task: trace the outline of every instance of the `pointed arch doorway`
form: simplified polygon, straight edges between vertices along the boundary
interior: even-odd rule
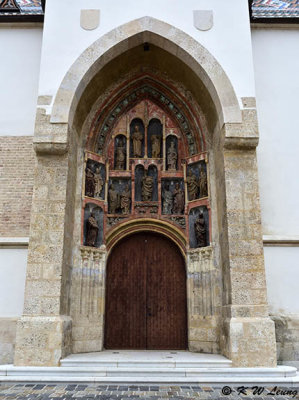
[[[127,237],[120,241],[113,249],[108,259],[106,285],[105,339],[104,343],[105,349],[114,349],[183,350],[187,349],[187,307],[185,262],[180,250],[173,242],[164,236],[149,232],[140,232]]]

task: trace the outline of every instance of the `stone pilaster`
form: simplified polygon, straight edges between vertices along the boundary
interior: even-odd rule
[[[89,248],[81,246],[81,263],[73,268],[72,275],[71,304],[71,314],[73,322],[73,353],[100,351],[103,349],[103,332],[104,322],[105,300],[105,279],[106,257],[106,250]]]
[[[221,299],[221,288],[217,270],[215,269],[213,255],[213,247],[208,247],[189,250],[187,256],[187,284],[188,310],[189,350],[194,351],[210,353],[219,353],[219,332],[220,324],[219,307]]]
[[[53,126],[48,123],[43,113],[41,120],[38,112],[34,144],[37,155],[36,162],[31,217],[24,306],[24,314],[18,322],[17,328],[15,358],[14,365],[41,366],[57,366],[61,357],[65,356],[71,352],[71,330],[72,322],[69,316],[69,299],[74,201],[74,190],[76,169],[74,165],[74,158],[71,151],[67,151],[68,145],[60,138],[57,143],[52,128],[57,135],[61,128],[64,133],[66,126]]]
[[[226,127],[226,136],[223,155],[226,207],[226,223],[224,227],[227,235],[225,249],[223,249],[223,263],[225,276],[225,302],[223,308],[224,326],[222,338],[222,350],[225,355],[232,360],[234,366],[255,367],[272,367],[276,365],[276,351],[274,323],[269,317],[268,313],[266,284],[263,251],[258,181],[257,164],[255,147],[258,141],[255,130],[254,117],[251,110],[249,114],[244,112],[244,122],[243,126]]]

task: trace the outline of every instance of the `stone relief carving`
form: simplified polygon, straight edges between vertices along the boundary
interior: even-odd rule
[[[126,143],[125,138],[120,138],[116,141],[115,160],[115,166],[116,170],[125,170],[126,164]]]
[[[195,234],[197,245],[197,247],[206,247],[207,245],[207,238],[206,240],[207,232],[206,225],[203,213],[201,210],[194,224]]]
[[[142,201],[151,201],[152,199],[153,190],[154,186],[154,181],[153,177],[149,175],[146,171],[144,171],[144,175],[142,179]]]
[[[120,198],[120,205],[122,213],[123,214],[128,214],[130,213],[131,199],[131,193],[129,185],[127,184],[124,191],[121,193]]]
[[[173,195],[171,191],[168,183],[166,183],[163,192],[162,190],[163,208],[162,210],[163,214],[170,214],[172,213],[173,205]]]
[[[120,200],[119,195],[115,188],[115,186],[112,182],[111,184],[108,192],[109,208],[109,213],[112,214],[116,214],[117,210],[118,209],[120,204]]]
[[[87,203],[84,210],[84,245],[91,247],[100,247],[103,241],[103,210],[95,204],[91,203]]]
[[[182,228],[185,229],[186,227],[186,221],[184,217],[175,216],[171,216],[173,217],[170,217],[170,220],[178,225]]]
[[[158,214],[159,208],[159,206],[155,204],[149,203],[138,203],[136,204],[135,205],[135,212],[138,214]]]
[[[200,165],[199,183],[199,186],[200,198],[209,196],[208,195],[208,187],[207,178],[207,174],[203,165]]]
[[[152,158],[160,158],[161,154],[161,139],[159,135],[152,135],[151,139],[152,151]]]
[[[85,195],[89,197],[94,197],[95,191],[95,180],[93,171],[90,168],[86,167],[85,178]]]
[[[191,201],[197,199],[198,193],[198,181],[196,175],[191,171],[193,170],[189,169],[186,181],[187,181],[188,197],[190,202]]]
[[[133,134],[132,132],[133,150],[133,157],[136,158],[141,158],[142,156],[142,148],[143,134],[140,130],[139,125],[135,124],[134,127]]]
[[[184,213],[185,201],[185,194],[183,190],[181,188],[179,183],[178,182],[175,184],[175,188],[173,194],[173,208],[172,210],[173,214],[182,214]]]
[[[91,214],[87,221],[86,236],[86,246],[96,247],[95,246],[98,234],[99,228],[98,224],[95,218],[95,216],[93,212],[91,212]]]
[[[177,161],[178,155],[174,140],[173,139],[170,143],[170,145],[167,151],[167,169],[170,171],[176,171],[177,167]]]
[[[99,167],[97,167],[95,172],[94,174],[95,192],[94,190],[95,197],[99,197],[100,199],[104,184],[104,180],[103,180],[101,172]]]

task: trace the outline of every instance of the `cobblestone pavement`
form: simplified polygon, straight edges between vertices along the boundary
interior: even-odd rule
[[[169,399],[217,399],[221,400],[228,399],[232,400],[243,399],[277,400],[294,398],[299,399],[299,388],[269,387],[265,388],[261,387],[227,386],[208,386],[182,385],[178,386],[166,385],[128,385],[130,386],[120,385],[86,384],[8,384],[4,383],[0,385],[0,400],[9,399],[19,399],[59,400],[78,399],[85,400],[98,399],[103,400],[126,399],[162,400]]]

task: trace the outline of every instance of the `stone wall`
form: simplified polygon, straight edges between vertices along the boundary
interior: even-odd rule
[[[277,358],[278,364],[282,364],[299,367],[299,314],[294,314],[292,315],[272,315],[271,317],[275,323],[275,327],[277,347]]]
[[[0,236],[5,237],[25,237],[29,236],[29,229],[33,184],[35,158],[31,136],[23,136],[15,137],[9,136],[4,136],[0,138],[0,231]]]
[[[17,318],[0,318],[0,364],[12,364],[13,362],[14,351],[16,335],[16,330]]]

